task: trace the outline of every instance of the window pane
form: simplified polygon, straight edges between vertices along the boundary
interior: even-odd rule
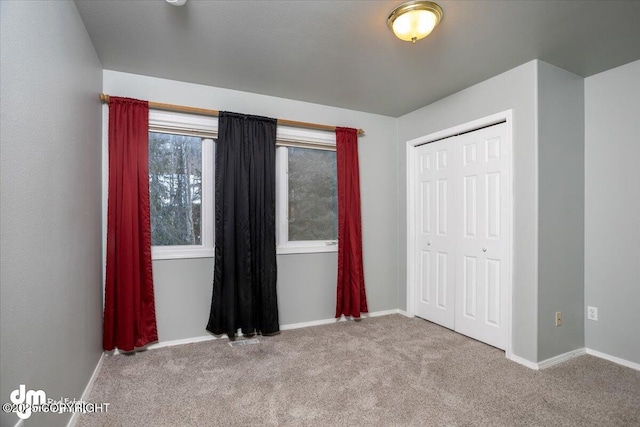
[[[288,220],[289,230],[289,241],[312,240],[337,240],[337,190],[336,159],[335,152],[302,148],[288,148],[288,162],[289,216]]]
[[[201,245],[202,168],[202,138],[198,137],[149,132],[149,176],[151,215],[152,246],[183,245]]]

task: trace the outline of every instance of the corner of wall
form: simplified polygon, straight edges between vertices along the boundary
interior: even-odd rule
[[[403,240],[402,237],[405,232],[402,226],[403,222],[399,221],[404,211],[401,206],[403,198],[400,197],[401,193],[404,189],[402,182],[405,176],[401,176],[400,158],[402,154],[399,129],[399,118],[395,118],[395,140],[396,192],[396,201],[395,199],[397,217],[396,226],[396,232],[398,236],[398,245],[396,249],[396,254],[398,270],[396,276],[397,283],[398,309],[407,311],[406,294],[406,280],[402,280],[401,268],[403,264],[401,261],[401,250],[400,246]],[[401,290],[403,287],[405,289],[404,296]]]
[[[42,390],[51,397],[79,398],[101,355],[100,226],[100,119],[97,93],[101,86],[101,64],[74,2],[2,2],[1,66],[2,104],[2,167],[1,215],[2,238],[0,242],[1,270],[0,333],[2,357],[0,394],[4,400],[19,385]],[[65,425],[68,415],[35,414],[28,422],[34,425]],[[13,413],[0,413],[0,425],[13,425],[17,419]]]
[[[637,160],[640,156],[640,145],[637,140],[640,130],[640,59],[586,78],[584,84],[585,155],[584,260],[584,305],[598,308],[598,321],[587,320],[583,311],[585,327],[585,342],[588,352],[609,355],[614,359],[627,360],[637,367],[640,362],[640,337],[636,327],[640,322],[640,312],[637,306],[640,299],[640,245],[640,228],[637,223],[640,216],[640,192],[638,187]]]
[[[584,81],[581,77],[543,61],[537,61],[537,146],[538,248],[537,252],[538,276],[538,360],[545,360],[584,347],[583,303],[584,299],[584,109]],[[556,326],[555,320],[556,312],[562,312],[562,326]]]

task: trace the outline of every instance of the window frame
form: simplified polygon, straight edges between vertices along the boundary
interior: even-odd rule
[[[149,132],[155,132],[198,136],[202,138],[202,176],[201,245],[152,246],[152,260],[159,260],[201,258],[213,258],[215,254],[215,141],[218,136],[218,118],[184,113],[151,109],[149,113]],[[338,240],[288,241],[288,151],[278,149],[282,147],[290,147],[336,151],[335,133],[283,126],[278,126],[276,140],[276,254],[324,253],[338,252]]]
[[[202,137],[202,172],[201,240],[201,245],[193,245],[151,246],[153,260],[200,258],[213,258],[215,241],[214,231],[215,227],[214,223],[215,201],[214,197],[215,177],[215,142],[218,130],[218,119],[214,117],[201,116],[158,110],[149,110],[149,132],[165,133]]]
[[[322,253],[338,251],[338,240],[328,240],[288,241],[288,183],[288,150],[282,148],[288,147],[336,151],[336,141],[334,133],[279,126],[277,131],[276,164],[276,254]]]

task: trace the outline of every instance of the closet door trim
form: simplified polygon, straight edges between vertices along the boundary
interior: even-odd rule
[[[415,285],[416,281],[414,264],[416,243],[416,221],[415,217],[416,207],[415,193],[416,189],[415,174],[415,147],[470,132],[501,123],[506,123],[508,143],[511,147],[510,152],[513,153],[512,147],[513,147],[512,110],[507,110],[496,114],[419,137],[406,142],[406,201],[407,226],[406,233],[407,239],[406,246],[407,256],[406,275],[407,279],[406,286],[406,305],[408,317],[415,317],[415,304],[416,298]],[[513,316],[512,312],[513,278],[513,206],[513,201],[508,214],[508,226],[510,238],[507,260],[509,266],[507,279],[509,284],[507,291],[507,330],[505,356],[510,359],[512,354],[512,326]],[[513,169],[513,155],[512,153],[509,163],[510,174],[511,178],[508,183],[507,190],[513,199],[513,177],[516,173]]]

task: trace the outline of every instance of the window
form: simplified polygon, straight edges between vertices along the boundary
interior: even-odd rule
[[[202,137],[155,132],[149,132],[149,174],[152,246],[198,245],[202,243],[201,223],[202,189]]]
[[[213,118],[170,112],[151,110],[149,114],[149,176],[153,259],[214,257],[214,159],[218,120]],[[337,250],[337,182],[335,148],[335,135],[331,133],[290,128],[279,126],[277,131],[276,174],[276,216],[277,250],[278,254],[320,252],[332,252]]]
[[[181,114],[156,111],[150,111],[149,128],[149,178],[153,259],[213,257],[213,189],[214,145],[213,141],[218,120]]]
[[[337,183],[335,141],[335,136],[331,134],[287,129],[279,130],[277,156],[277,218],[278,254],[337,251]]]

